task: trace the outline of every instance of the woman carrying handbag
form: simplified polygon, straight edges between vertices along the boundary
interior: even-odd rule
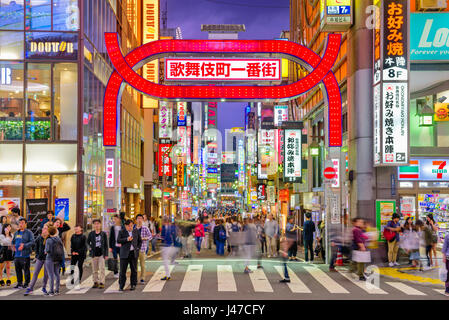
[[[353,221],[354,225],[353,232],[353,248],[352,259],[354,264],[356,264],[356,273],[360,281],[366,281],[365,274],[364,276],[365,263],[369,263],[371,260],[370,252],[367,250],[366,245],[368,238],[365,234],[364,227],[365,223],[362,218],[355,218]]]

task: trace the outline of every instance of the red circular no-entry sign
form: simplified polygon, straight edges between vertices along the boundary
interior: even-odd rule
[[[324,170],[324,177],[327,179],[333,179],[336,175],[335,169],[332,167],[326,167]]]

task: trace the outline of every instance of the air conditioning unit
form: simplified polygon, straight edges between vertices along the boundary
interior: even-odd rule
[[[447,8],[447,1],[445,0],[419,0],[418,4],[419,10],[442,10]]]

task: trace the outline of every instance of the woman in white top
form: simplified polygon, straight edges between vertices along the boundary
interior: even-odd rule
[[[11,225],[7,223],[3,224],[0,236],[0,243],[1,247],[0,252],[0,286],[5,286],[5,283],[3,279],[3,272],[5,265],[6,267],[7,279],[6,283],[7,287],[11,285],[10,274],[11,261],[13,261],[13,246],[12,244],[13,236],[11,232]]]

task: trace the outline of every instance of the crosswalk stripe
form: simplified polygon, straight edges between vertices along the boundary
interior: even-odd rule
[[[233,273],[232,266],[230,265],[217,265],[218,288],[218,291],[236,292],[237,290],[235,279]]]
[[[253,287],[256,292],[273,292],[273,289],[270,284],[263,270],[264,269],[257,269],[257,265],[252,265],[248,267],[254,272],[248,274],[252,283]]]
[[[434,289],[435,291],[439,293],[444,295],[445,291],[444,289]]]
[[[304,269],[331,293],[344,293],[349,294],[349,292],[339,284],[335,281],[328,275],[320,269],[316,267],[313,267],[305,266]]]
[[[166,282],[167,281],[160,280],[161,278],[165,276],[164,266],[160,266],[156,271],[153,276],[145,287],[142,292],[161,292]],[[175,266],[171,265],[169,267],[170,273],[171,273]]]
[[[117,280],[113,282],[113,284],[108,287],[104,292],[105,293],[115,293],[119,292],[120,285],[119,284],[119,280]],[[128,281],[125,284],[125,290],[130,286],[130,282]],[[126,279],[128,280],[130,279]]]
[[[93,276],[91,275],[81,283],[79,288],[73,288],[69,290],[66,294],[84,294],[88,292],[92,287],[94,283],[93,280]],[[108,270],[107,270],[105,270],[105,278],[112,272]]]
[[[426,295],[426,294],[418,290],[403,283],[397,282],[387,282],[385,283],[408,295]]]
[[[0,290],[0,297],[3,297],[8,296],[20,290],[21,289],[6,289],[4,290]]]
[[[290,289],[293,293],[311,293],[311,291],[297,276],[293,271],[293,270],[288,267],[287,268],[291,282],[287,284]],[[275,268],[282,277],[284,277],[284,268],[281,266],[275,266]]]
[[[365,291],[370,294],[388,294],[387,292],[381,289],[376,287],[372,284],[367,282],[368,281],[358,281],[353,278],[352,278],[350,274],[344,272],[338,271],[341,275]]]
[[[199,291],[203,266],[204,265],[189,265],[187,270],[182,284],[180,290],[181,292],[186,291]]]

